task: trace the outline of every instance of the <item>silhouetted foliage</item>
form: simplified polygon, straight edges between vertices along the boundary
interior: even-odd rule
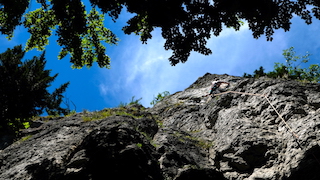
[[[31,35],[29,40],[27,42],[26,51],[36,48],[42,52],[48,43],[48,39],[52,34],[52,32],[56,29],[56,34],[58,38],[57,42],[62,48],[58,56],[59,60],[63,58],[69,53],[71,56],[71,62],[74,68],[80,68],[84,66],[92,66],[93,62],[98,62],[99,67],[105,67],[109,68],[110,62],[110,58],[105,54],[106,49],[103,43],[116,44],[118,40],[115,35],[103,25],[104,17],[94,7],[90,12],[85,11],[85,5],[79,0],[67,0],[63,1],[59,0],[54,0],[50,1],[42,0],[36,1],[41,3],[41,7],[32,11],[27,11],[23,20],[21,17],[25,10],[29,8],[29,0],[14,0],[10,1],[0,1],[0,33],[8,35],[11,39],[15,26],[23,24]]]
[[[254,77],[250,74],[245,73],[244,72],[243,77],[247,78],[251,78]]]
[[[63,47],[58,58],[62,58],[70,52],[71,60],[75,67],[92,66],[93,61],[97,61],[100,67],[109,67],[110,63],[110,58],[105,54],[106,49],[102,43],[117,44],[117,39],[113,33],[103,25],[103,15],[100,15],[95,8],[99,8],[104,14],[108,14],[115,22],[119,16],[124,6],[128,12],[135,14],[127,23],[123,29],[126,34],[133,33],[140,36],[143,43],[152,38],[151,32],[157,27],[161,28],[162,36],[166,41],[164,45],[165,50],[173,50],[173,55],[169,58],[171,65],[175,65],[180,62],[186,62],[192,50],[193,51],[206,55],[213,53],[206,45],[207,41],[213,35],[218,37],[225,26],[239,30],[244,21],[247,22],[254,38],[258,38],[263,34],[270,42],[276,29],[290,30],[291,20],[294,14],[301,17],[308,24],[312,24],[312,16],[320,20],[320,4],[318,1],[300,0],[280,0],[276,1],[272,0],[185,0],[174,0],[170,1],[166,0],[110,0],[106,1],[98,0],[89,0],[93,8],[89,13],[85,11],[85,7],[81,0],[38,0],[37,2],[41,4],[41,8],[31,11],[27,11],[24,19],[20,18],[29,5],[30,0],[12,0],[8,1],[0,1],[0,32],[11,36],[16,26],[22,24],[26,27],[32,35],[27,44],[27,50],[34,48],[43,49],[46,44],[48,44],[48,39],[54,29],[57,28],[58,44]]]
[[[245,73],[244,73],[243,77],[250,78],[255,77],[253,78],[258,78],[266,75],[265,71],[264,73],[264,69],[261,65],[260,68],[254,71],[253,75]]]
[[[131,105],[136,104],[141,105],[140,100],[141,102],[142,98],[136,99],[135,100],[135,96],[133,96],[130,101],[128,105]]]
[[[55,89],[53,93],[49,93],[47,89],[57,76],[58,74],[50,77],[50,70],[44,70],[46,62],[44,57],[45,53],[43,53],[38,57],[35,56],[30,60],[21,61],[25,53],[20,45],[6,51],[0,55],[0,129],[5,130],[16,130],[23,127],[23,123],[28,121],[31,117],[42,114],[45,109],[49,115],[69,114],[69,110],[60,107],[63,98],[62,94],[66,89],[70,82],[62,84],[59,88]]]
[[[252,77],[257,78],[262,76],[266,76],[272,78],[286,78],[290,79],[307,81],[312,82],[319,82],[320,80],[320,66],[316,64],[312,64],[307,68],[300,68],[300,64],[308,62],[310,54],[307,52],[305,56],[296,55],[296,52],[295,52],[293,47],[288,48],[290,49],[283,50],[283,55],[286,61],[286,64],[280,63],[275,63],[274,70],[265,74],[262,66],[258,69],[260,70],[255,70],[253,75],[248,74],[244,73],[243,77],[251,78]],[[294,64],[299,60],[300,61],[298,64]]]
[[[254,73],[254,77],[257,78],[267,75],[264,73],[264,69],[261,65],[259,69],[260,70],[255,70]]]
[[[119,107],[124,107],[130,105],[137,104],[138,105],[142,105],[140,102],[142,99],[143,98],[135,99],[135,95],[134,97],[133,95],[129,103],[126,103],[120,102]]]
[[[154,98],[151,102],[151,103],[149,104],[154,105],[161,101],[166,97],[170,95],[170,92],[169,91],[165,91],[161,93],[157,93],[159,94],[155,97]]]

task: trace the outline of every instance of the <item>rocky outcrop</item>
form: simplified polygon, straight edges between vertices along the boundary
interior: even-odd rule
[[[120,108],[113,114],[106,110],[101,110],[101,114],[108,112],[108,117],[92,114],[79,113],[69,117],[50,120],[46,122],[38,122],[37,126],[23,131],[25,137],[4,149],[0,153],[0,179],[102,179],[113,177],[117,179],[169,179],[182,180],[186,179],[245,180],[261,179],[270,180],[291,180],[308,179],[320,179],[320,85],[287,80],[262,78],[258,79],[250,79],[226,75],[206,74],[185,90],[166,97],[152,108],[146,108],[136,105]],[[232,83],[228,89],[220,89],[223,94],[213,97],[203,97],[209,90],[210,83],[215,77]],[[88,116],[96,117],[88,120]]]

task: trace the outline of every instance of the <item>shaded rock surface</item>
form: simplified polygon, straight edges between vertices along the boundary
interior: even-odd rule
[[[50,120],[46,122],[38,121],[35,126],[21,132],[28,137],[14,143],[0,151],[0,179],[104,179],[112,177],[116,179],[169,179],[182,180],[186,179],[245,180],[263,179],[268,180],[298,180],[302,179],[315,180],[320,179],[320,85],[287,80],[262,78],[258,79],[250,79],[233,76],[212,74],[208,73],[201,77],[185,90],[168,96],[152,108],[144,108],[138,105],[134,105],[123,109],[126,113],[96,120],[85,122],[83,118],[85,114],[79,113],[69,117]],[[211,98],[202,96],[208,93],[211,81],[217,77],[221,80],[230,82],[231,86],[227,89],[220,89],[221,92],[235,91],[244,93],[227,93]]]

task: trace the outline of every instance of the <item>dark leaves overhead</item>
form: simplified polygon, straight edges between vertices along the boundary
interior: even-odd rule
[[[103,10],[102,11],[110,14],[116,19],[121,11],[122,5],[126,7],[129,12],[137,14],[133,18],[128,21],[128,25],[123,28],[124,32],[128,34],[134,33],[140,35],[143,43],[152,38],[151,33],[156,26],[162,28],[162,36],[166,41],[163,47],[167,50],[172,50],[173,54],[169,60],[173,66],[180,62],[186,62],[192,50],[208,56],[212,51],[206,47],[207,40],[213,35],[218,36],[224,27],[231,27],[238,31],[242,21],[247,21],[254,38],[258,38],[262,35],[265,35],[268,41],[271,41],[275,29],[283,29],[287,32],[290,28],[290,21],[294,14],[300,16],[308,24],[312,23],[312,17],[309,10],[307,9],[307,5],[315,6],[312,9],[313,15],[318,18],[320,17],[319,3],[315,1],[305,0],[294,1],[286,0],[216,0],[212,1],[206,0],[157,0],[123,1],[112,0],[107,2],[99,0],[91,0],[91,2]]]
[[[9,35],[9,37],[11,37],[10,35],[12,34],[16,26],[21,24],[21,19],[23,14],[28,7],[29,3],[29,0],[0,0],[0,32],[3,34]]]
[[[302,18],[308,24],[312,23],[312,15],[320,20],[320,2],[313,0],[134,0],[90,0],[93,7],[96,7],[116,21],[124,7],[129,12],[134,14],[135,16],[131,18],[123,29],[126,34],[133,33],[140,36],[143,43],[152,38],[151,32],[157,27],[161,28],[163,37],[166,41],[163,47],[167,50],[172,50],[173,54],[169,60],[173,66],[180,62],[186,62],[192,51],[207,55],[213,52],[205,46],[208,40],[213,35],[218,37],[224,27],[233,28],[238,31],[243,22],[247,22],[254,38],[258,38],[262,35],[265,35],[268,41],[271,41],[275,30],[278,29],[290,30],[291,20],[294,14]],[[51,0],[51,6],[56,18],[58,30],[57,33],[59,37],[58,42],[63,48],[61,58],[69,52],[71,55],[71,60],[77,68],[84,65],[91,66],[93,57],[97,58],[96,61],[101,65],[109,65],[109,58],[105,56],[104,49],[99,41],[112,42],[117,42],[113,33],[105,29],[103,33],[94,35],[87,28],[93,23],[87,20],[88,16],[84,11],[84,5],[78,0]],[[2,34],[5,29],[10,29],[13,25],[6,21],[0,18]],[[88,44],[83,42],[84,37],[91,41],[91,45],[96,47],[89,52]],[[3,8],[4,4],[0,0],[1,13],[7,12]],[[103,39],[103,34],[108,34],[110,37]],[[39,0],[41,4],[45,4],[45,0]],[[51,10],[46,10],[49,14]],[[25,11],[16,11],[20,13]],[[99,26],[100,30],[103,28]]]
[[[52,9],[55,13],[57,20],[62,23],[58,28],[57,33],[59,37],[57,42],[64,47],[65,51],[74,51],[73,55],[71,58],[71,62],[77,66],[81,66],[81,63],[76,61],[76,59],[80,59],[84,52],[82,51],[81,44],[81,36],[86,30],[86,22],[84,10],[84,6],[82,5],[80,0],[51,0]]]

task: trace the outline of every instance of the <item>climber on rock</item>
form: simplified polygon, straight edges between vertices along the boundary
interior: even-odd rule
[[[210,89],[210,93],[204,96],[205,97],[210,95],[213,96],[218,89],[222,84],[227,84],[227,87],[231,86],[230,85],[230,83],[223,81],[219,81],[218,78],[214,78],[216,79],[213,81],[212,81]]]

